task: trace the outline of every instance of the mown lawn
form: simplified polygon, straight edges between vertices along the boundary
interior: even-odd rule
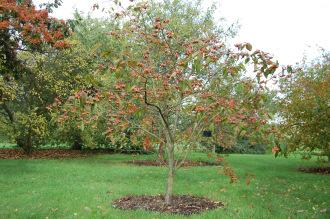
[[[113,208],[111,204],[113,200],[129,194],[156,194],[163,193],[165,186],[166,168],[156,167],[142,167],[129,165],[121,162],[134,158],[130,155],[99,155],[91,157],[78,159],[54,160],[0,160],[0,218],[117,218],[188,218],[183,216],[154,213],[141,210],[135,211],[124,211]],[[282,158],[275,159],[270,155],[230,155],[228,159],[241,179],[237,184],[230,184],[228,178],[219,174],[220,167],[193,167],[180,169],[175,180],[175,193],[205,196],[225,203],[225,208],[215,210],[192,216],[189,218],[330,218],[330,175],[320,175],[297,172],[298,167],[315,165],[314,161],[305,161],[292,157],[288,159]],[[248,173],[256,175],[256,179],[251,181],[250,185],[245,184],[245,176]],[[209,159],[203,154],[193,154],[192,159]],[[152,155],[146,156],[141,155],[134,159],[152,159]]]

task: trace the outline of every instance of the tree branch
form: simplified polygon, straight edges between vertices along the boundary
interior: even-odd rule
[[[15,122],[14,121],[14,114],[9,108],[4,101],[2,105],[1,105],[3,109],[6,113],[11,123]]]

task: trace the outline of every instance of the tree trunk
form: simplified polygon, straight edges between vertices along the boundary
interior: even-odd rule
[[[72,150],[82,150],[83,145],[82,140],[80,136],[76,136],[76,137],[71,147]]]
[[[212,146],[212,153],[215,154],[216,154],[216,144],[213,143]]]
[[[168,142],[167,146],[168,154],[168,173],[166,189],[165,198],[165,202],[167,205],[171,205],[172,204],[173,188],[174,170],[174,146],[173,144]]]
[[[31,154],[33,148],[33,144],[31,135],[26,135],[28,136],[21,136],[16,138],[16,142],[17,146],[22,148],[26,154]]]
[[[160,142],[158,150],[158,160],[162,162],[164,161],[164,143],[162,142]]]
[[[31,135],[29,134],[27,138],[27,143],[26,141],[25,147],[24,149],[27,154],[31,154],[33,148],[33,144]]]
[[[2,107],[8,116],[9,119],[12,124],[14,121],[14,114],[9,108],[6,104],[5,101],[2,105]]]

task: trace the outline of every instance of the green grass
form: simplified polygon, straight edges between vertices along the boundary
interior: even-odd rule
[[[156,194],[163,193],[165,186],[166,168],[154,167],[140,167],[123,164],[122,161],[132,159],[132,155],[99,155],[83,159],[51,160],[0,160],[0,218],[120,218],[187,218],[182,216],[154,213],[141,210],[135,211],[124,211],[113,208],[111,204],[113,200],[129,194]],[[289,159],[281,158],[274,159],[271,155],[230,155],[228,159],[241,179],[237,184],[230,184],[228,178],[219,174],[219,167],[204,167],[184,168],[179,170],[175,179],[175,193],[203,196],[225,202],[225,208],[209,211],[199,215],[194,215],[189,218],[330,218],[329,210],[330,202],[330,176],[302,173],[295,171],[298,167],[315,165],[314,161],[304,161],[294,157]],[[252,181],[250,185],[245,184],[245,173],[252,173],[256,175],[256,179]],[[193,154],[192,159],[207,159],[206,155],[200,154]],[[141,156],[135,159],[152,159],[152,156]]]
[[[2,141],[0,138],[0,149],[3,148],[13,148],[17,145],[10,143],[2,143]]]

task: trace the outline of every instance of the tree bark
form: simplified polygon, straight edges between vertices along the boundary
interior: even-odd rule
[[[172,203],[173,189],[174,173],[175,169],[174,164],[174,147],[173,143],[168,143],[167,147],[168,153],[168,172],[166,189],[165,198],[165,202],[167,205],[171,205]]]
[[[8,116],[9,119],[12,124],[14,121],[14,114],[13,113],[6,104],[7,103],[3,103],[2,106],[2,107]]]
[[[212,146],[212,153],[215,154],[216,154],[216,144],[213,143]]]
[[[33,149],[33,143],[32,138],[30,134],[26,135],[28,136],[21,136],[17,138],[16,137],[16,142],[17,146],[22,148],[26,154],[30,155]]]
[[[160,142],[158,150],[158,160],[162,162],[164,161],[164,149],[163,146],[164,148],[164,143],[162,142]]]
[[[161,140],[159,146],[158,151],[158,161],[162,162],[165,161],[164,150],[164,145],[166,145],[166,137],[162,132],[161,137],[163,140],[164,138],[165,143],[162,141]]]
[[[174,152],[174,139],[172,135],[171,134],[170,127],[169,125],[167,116],[165,116],[161,108],[158,106],[152,103],[148,102],[147,93],[147,80],[146,78],[144,85],[144,100],[146,105],[154,108],[158,111],[159,115],[161,118],[162,123],[165,130],[164,131],[167,146],[168,156],[168,173],[166,189],[165,198],[165,203],[168,205],[172,205],[173,187],[174,173],[175,169]]]

